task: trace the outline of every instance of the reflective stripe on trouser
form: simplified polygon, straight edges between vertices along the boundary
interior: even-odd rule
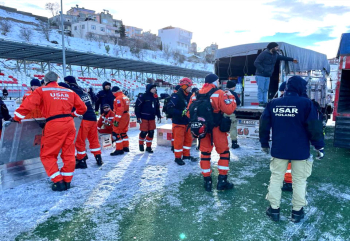
[[[237,121],[236,116],[235,114],[227,115],[225,113],[225,116],[228,116],[231,120],[230,132],[230,136],[231,140],[236,141],[237,141]]]
[[[213,143],[218,154],[219,153],[223,153],[221,154],[220,155],[220,159],[218,163],[219,174],[223,175],[227,175],[228,171],[229,155],[229,150],[227,136],[229,134],[220,131],[218,126],[213,129]],[[200,141],[200,150],[203,154],[203,152],[211,153],[213,148],[212,144],[211,143],[211,136],[212,135],[208,134]],[[202,171],[203,176],[211,176],[206,174]],[[202,162],[201,165],[202,167]],[[210,163],[209,166],[210,168]]]
[[[115,140],[116,146],[116,150],[123,150],[123,141],[121,135],[122,134],[115,133],[116,141]]]
[[[66,177],[65,173],[73,173],[75,169],[75,152],[74,141],[76,132],[73,119],[69,118],[69,120],[59,119],[59,121],[53,120],[47,123],[44,129],[41,141],[41,145],[40,158],[42,162],[46,172],[53,182],[65,181],[66,182],[71,182],[73,175],[67,176]],[[57,158],[59,154],[60,150],[62,150],[61,157],[63,162],[63,166],[60,171],[57,164]]]
[[[150,138],[147,134],[146,141],[146,147],[151,147],[153,138]]]
[[[127,133],[121,133],[121,137],[123,142],[123,147],[129,147],[129,139]]]
[[[174,152],[175,158],[182,158],[182,156],[190,156],[190,151],[192,143],[192,136],[190,130],[191,129],[187,129],[187,125],[184,125],[172,124],[172,127],[174,139]]]
[[[200,166],[202,170],[202,175],[205,177],[211,176],[212,171],[211,170],[211,165],[210,161],[211,157],[211,153],[207,152],[201,152],[201,157]]]
[[[284,181],[287,183],[292,183],[292,179],[291,168],[291,163],[289,163],[287,167],[287,170],[284,177]]]
[[[82,159],[86,156],[86,139],[88,139],[89,143],[90,150],[94,155],[101,154],[101,149],[98,136],[97,126],[97,122],[95,121],[82,120],[75,144],[77,151],[77,159],[81,160]]]
[[[299,211],[303,207],[307,205],[306,194],[306,182],[307,178],[311,175],[313,160],[292,160],[291,163],[293,179],[293,185],[292,183],[293,191],[293,196],[292,200],[293,210]],[[289,160],[274,158],[271,159],[270,166],[271,174],[270,183],[268,189],[268,193],[265,198],[269,201],[272,208],[276,209],[280,207],[280,203],[282,190],[281,190],[283,183],[284,175],[287,169],[288,164]]]

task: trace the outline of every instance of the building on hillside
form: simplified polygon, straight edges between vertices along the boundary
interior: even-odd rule
[[[109,36],[120,37],[119,30],[118,28],[104,24],[98,23],[97,21],[89,20],[72,24],[72,36],[84,39],[89,38],[98,38],[104,36]]]
[[[67,15],[83,17],[87,17],[91,16],[90,17],[95,15],[95,11],[93,10],[85,9],[84,7],[80,8],[79,7],[77,4],[76,7],[72,7],[71,9],[67,11]]]
[[[190,48],[192,36],[192,32],[180,28],[169,26],[158,30],[158,35],[161,39],[163,47],[163,51],[165,47],[169,47],[172,51],[178,51],[183,54],[188,54]]]
[[[125,31],[126,37],[131,38],[140,38],[142,37],[142,33],[143,29],[131,26],[125,26]]]
[[[149,31],[145,32],[142,33],[142,38],[145,40],[151,41],[155,43],[156,45],[160,45],[161,43],[161,38],[155,34],[153,34]]]

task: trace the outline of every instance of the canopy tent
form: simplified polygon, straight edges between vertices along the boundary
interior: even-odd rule
[[[337,55],[337,57],[338,59],[340,55],[350,55],[350,33],[343,33],[341,39]]]

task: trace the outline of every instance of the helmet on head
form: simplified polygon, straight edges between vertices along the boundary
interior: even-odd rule
[[[186,77],[183,77],[185,78],[181,79],[179,84],[182,86],[183,85],[187,85],[189,87],[193,85],[193,84],[192,80]]]

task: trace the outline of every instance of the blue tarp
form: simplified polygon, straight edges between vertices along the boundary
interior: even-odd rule
[[[350,33],[343,33],[341,39],[337,55],[337,57],[338,59],[340,55],[350,55]]]

